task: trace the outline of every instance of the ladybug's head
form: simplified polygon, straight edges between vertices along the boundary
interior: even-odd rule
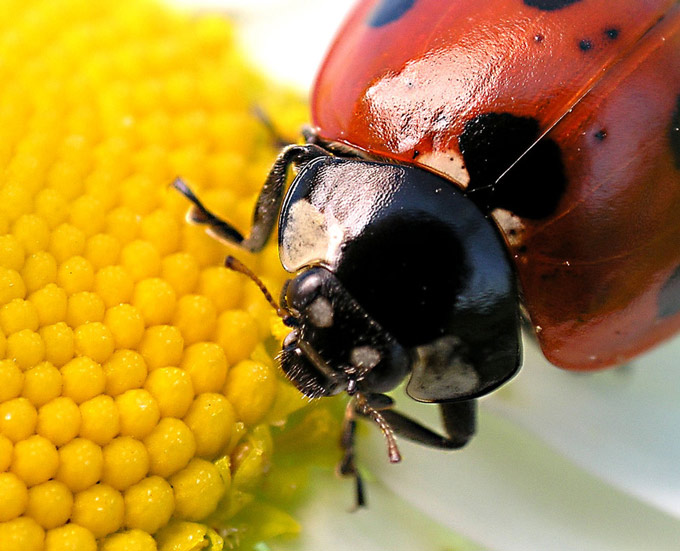
[[[313,398],[333,395],[346,390],[351,395],[358,393],[382,393],[395,388],[410,371],[410,359],[406,350],[361,307],[328,269],[320,266],[313,266],[303,270],[294,278],[288,281],[282,291],[281,304],[290,316],[285,319],[292,330],[284,341],[281,356],[281,366],[286,375],[303,394]]]
[[[280,357],[281,368],[297,389],[309,398],[331,396],[344,391],[351,395],[367,395],[386,392],[395,388],[411,370],[411,357],[395,338],[368,314],[341,284],[333,273],[321,266],[311,266],[301,270],[296,277],[287,281],[282,290],[280,307],[257,276],[236,258],[228,256],[225,263],[227,267],[246,275],[255,282],[286,325],[292,329],[284,341]]]
[[[300,270],[297,276],[287,281],[282,290],[280,307],[256,275],[231,255],[226,262],[228,267],[248,275],[260,288],[286,325],[292,329],[284,340],[280,357],[281,368],[287,377],[301,393],[310,398],[330,396],[346,391],[352,398],[351,407],[377,424],[386,438],[390,461],[399,462],[400,456],[392,429],[378,410],[392,402],[383,392],[394,389],[411,370],[412,355],[387,331],[368,314],[342,285],[334,274],[325,267],[313,265]]]

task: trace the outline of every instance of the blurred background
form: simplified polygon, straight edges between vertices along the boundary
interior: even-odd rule
[[[192,10],[224,11],[237,22],[241,40],[247,54],[275,80],[294,86],[304,92],[309,89],[316,71],[337,29],[353,4],[354,0],[170,0],[173,4]]]

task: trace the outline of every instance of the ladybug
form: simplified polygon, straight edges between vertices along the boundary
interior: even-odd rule
[[[279,355],[283,372],[304,395],[315,398],[346,392],[352,396],[346,415],[340,472],[356,478],[359,505],[364,498],[354,459],[353,438],[356,416],[371,418],[386,435],[390,461],[400,460],[394,433],[433,447],[462,448],[475,431],[475,401],[512,378],[521,363],[520,325],[530,323],[546,358],[558,367],[587,371],[620,364],[680,330],[680,3],[676,0],[487,0],[361,0],[350,13],[320,69],[311,97],[312,127],[305,134],[307,144],[287,146],[276,160],[257,201],[251,232],[247,237],[209,211],[180,179],[173,184],[193,202],[189,220],[206,226],[218,237],[252,251],[261,250],[277,224],[281,263],[293,276],[283,287],[280,306],[267,295],[291,330]],[[407,395],[418,401],[439,404],[445,433],[438,433],[395,411],[386,394],[407,378]],[[257,278],[231,256],[226,265]],[[287,168],[297,173],[287,189]]]

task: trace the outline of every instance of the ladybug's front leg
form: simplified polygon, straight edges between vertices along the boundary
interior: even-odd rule
[[[250,235],[246,238],[230,223],[218,217],[207,209],[184,181],[178,178],[171,184],[194,204],[186,217],[189,222],[207,226],[209,232],[218,239],[238,245],[251,252],[257,252],[264,247],[276,224],[281,204],[283,199],[288,169],[291,165],[296,166],[307,162],[318,157],[330,154],[322,148],[313,144],[305,145],[291,145],[283,149],[274,163],[262,188],[255,207]]]
[[[344,452],[343,458],[337,466],[336,470],[339,475],[345,477],[350,476],[354,478],[356,486],[356,509],[366,505],[365,495],[363,481],[358,471],[355,461],[355,448],[356,414],[354,402],[350,401],[346,408],[342,426],[341,441],[341,447]]]

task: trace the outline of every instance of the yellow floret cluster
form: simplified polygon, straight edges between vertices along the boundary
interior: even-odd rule
[[[295,530],[294,522],[257,498],[263,474],[270,468],[273,444],[271,428],[306,403],[279,377],[269,348],[272,311],[253,284],[221,265],[227,249],[182,220],[188,201],[167,186],[177,174],[190,182],[209,206],[247,230],[256,194],[276,153],[269,130],[252,112],[255,106],[271,114],[277,127],[294,135],[305,109],[285,93],[271,90],[247,66],[233,45],[232,27],[218,16],[189,17],[147,0],[96,2],[89,0],[5,0],[0,25],[0,373],[0,550],[32,551],[215,550],[237,546],[247,518],[266,523],[264,534]],[[239,255],[276,289],[282,276],[273,245],[260,255]],[[285,473],[268,484],[286,494]]]

